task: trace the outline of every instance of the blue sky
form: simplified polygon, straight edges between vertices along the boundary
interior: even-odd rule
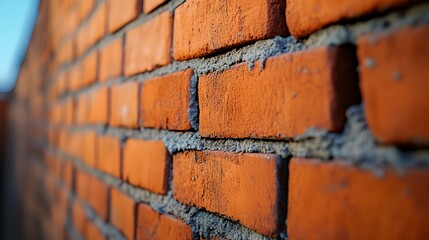
[[[32,31],[38,8],[38,0],[0,0],[0,92],[9,91],[14,85],[21,61],[25,53]]]

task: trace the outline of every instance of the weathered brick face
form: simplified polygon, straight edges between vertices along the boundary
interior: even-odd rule
[[[429,239],[429,195],[427,189],[429,174],[429,5],[419,0],[341,0],[182,0],[41,0],[38,19],[11,98],[8,102],[8,128],[13,169],[8,169],[16,180],[20,234],[13,239],[227,239]],[[0,128],[7,119],[1,115]]]

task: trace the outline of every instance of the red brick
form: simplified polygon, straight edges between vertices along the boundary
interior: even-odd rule
[[[104,1],[95,11],[94,13],[88,21],[80,30],[77,35],[76,46],[76,50],[78,55],[82,55],[86,50],[92,46],[101,39],[104,35],[106,31],[106,4]]]
[[[95,124],[107,124],[108,120],[108,107],[109,109],[108,100],[108,88],[106,87],[100,87],[89,93],[89,119],[90,123]]]
[[[91,176],[87,173],[81,170],[77,170],[76,173],[75,177],[76,181],[76,188],[75,192],[76,192],[78,198],[83,200],[88,201],[90,194],[90,182]]]
[[[122,53],[123,43],[122,38],[117,39],[110,43],[101,50],[100,57],[100,81],[104,81],[118,77],[122,74]]]
[[[82,148],[82,155],[81,157],[84,162],[88,165],[92,167],[96,167],[96,146],[97,136],[95,132],[86,132],[82,134],[82,143],[83,141]]]
[[[203,0],[188,0],[175,10],[174,29],[174,58],[177,60],[189,59],[199,57],[221,50],[238,46],[254,41],[273,37],[277,35],[286,35],[287,31],[284,14],[285,8],[285,0],[274,0],[254,2],[253,0],[235,0],[232,2],[220,0],[209,1]]]
[[[386,34],[375,34],[360,39],[358,43],[358,51],[361,73],[361,88],[368,124],[375,136],[380,142],[407,145],[429,145],[429,109],[427,89],[429,89],[428,73],[429,57],[429,46],[427,42],[429,35],[429,26],[419,26],[400,29],[395,32]]]
[[[351,105],[359,102],[355,58],[352,51],[348,48],[325,47],[268,58],[263,70],[258,62],[250,72],[245,62],[220,73],[212,73],[199,77],[199,84],[200,130],[202,136],[243,138],[248,137],[281,138],[289,138],[303,133],[311,127],[322,128],[335,132],[342,130],[345,120],[345,110]]]
[[[134,75],[138,73],[152,70],[161,66],[168,65],[171,61],[171,56],[170,56],[172,37],[172,17],[169,12],[164,12],[150,21],[130,30],[126,33],[125,56],[125,62],[124,71],[126,76]]]
[[[109,0],[108,3],[109,18],[108,19],[108,28],[110,32],[114,32],[119,29],[123,26],[137,17],[140,11],[141,7],[141,0]]]
[[[135,235],[136,221],[136,204],[133,199],[132,199],[123,193],[116,189],[112,189],[111,193],[110,216],[110,222],[115,226],[129,239],[134,239]]]
[[[162,141],[150,141],[134,139],[128,139],[124,145],[123,166],[123,171],[122,175],[125,181],[127,181],[136,186],[144,188],[159,194],[166,194],[168,190],[168,185],[170,165],[170,156]]]
[[[97,69],[98,53],[99,52],[95,51],[86,56],[82,61],[81,66],[81,79],[82,83],[80,85],[81,87],[90,85],[94,83],[97,79]]]
[[[74,177],[74,172],[73,165],[70,161],[66,161],[62,160],[63,164],[62,169],[62,179],[65,185],[70,189],[74,188],[73,187]]]
[[[276,155],[269,154],[233,153],[199,151],[197,152],[185,152],[174,155],[173,166],[173,196],[179,201],[188,205],[193,205],[211,212],[222,214],[239,221],[244,225],[261,233],[273,237],[278,236],[280,220],[278,212],[282,211],[280,195],[286,186],[284,180],[287,174]]]
[[[161,214],[151,208],[145,204],[138,204],[138,211],[137,240],[155,239],[164,240],[177,239],[186,239],[193,240],[192,230],[190,226],[179,220],[173,217],[163,214]]]
[[[105,240],[106,238],[102,233],[96,224],[92,223],[91,223],[87,225],[86,233],[85,235],[85,239],[96,240]]]
[[[150,12],[162,4],[166,2],[166,0],[144,0],[143,3],[143,11],[144,13],[148,13]]]
[[[429,235],[429,230],[427,222],[427,214],[429,210],[429,193],[426,188],[429,180],[429,172],[425,170],[410,170],[404,175],[399,175],[391,169],[386,169],[384,177],[377,177],[371,172],[342,164],[338,161],[328,163],[317,160],[301,159],[295,158],[291,160],[290,167],[287,231],[290,239],[410,239],[426,239]]]
[[[80,233],[82,234],[85,232],[88,220],[87,220],[84,208],[83,207],[78,201],[74,201],[72,207],[72,211],[73,225],[76,230]]]
[[[83,125],[87,123],[87,119],[89,114],[88,103],[88,99],[86,95],[82,94],[75,99],[74,104],[74,109],[75,113],[74,115],[75,119],[74,123],[75,123],[78,125]]]
[[[286,7],[286,19],[289,30],[292,35],[299,38],[308,35],[313,32],[326,26],[335,23],[346,20],[353,19],[367,15],[384,12],[390,9],[396,8],[416,2],[423,1],[421,0],[364,0],[360,1],[350,0],[312,0],[308,1],[292,0],[287,0]]]
[[[97,143],[97,166],[100,170],[119,178],[120,178],[121,154],[121,146],[120,139],[114,137],[106,136],[99,136]]]
[[[110,118],[109,123],[114,126],[118,126],[136,128],[139,126],[138,121],[138,112],[139,108],[138,106],[139,82],[129,82],[118,85],[113,85],[110,90],[111,90],[110,94]]]
[[[95,5],[96,0],[81,0],[77,2],[77,11],[79,22],[88,17],[89,14],[93,9]]]
[[[98,215],[101,218],[106,221],[108,216],[108,206],[109,188],[107,184],[103,182],[95,176],[91,176],[87,184],[89,184],[89,193],[88,198],[87,200],[90,205],[95,211]]]
[[[67,39],[69,40],[64,41],[61,45],[61,46],[56,52],[56,60],[58,65],[56,66],[59,66],[66,63],[71,61],[74,57],[73,46],[73,42],[71,38]]]
[[[159,128],[175,130],[187,130],[191,129],[191,125],[189,116],[190,98],[190,92],[191,80],[193,73],[192,69],[187,70],[160,77],[149,80],[143,83],[142,88],[142,92],[141,107],[143,126],[151,128]]]

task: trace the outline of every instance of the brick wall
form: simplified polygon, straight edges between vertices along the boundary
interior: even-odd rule
[[[429,125],[429,6],[425,1],[387,0],[317,0],[143,0],[41,0],[38,20],[19,76],[10,107],[11,127],[14,133],[14,163],[16,170],[20,239],[315,239],[429,239]]]

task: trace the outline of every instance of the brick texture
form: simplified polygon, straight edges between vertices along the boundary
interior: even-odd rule
[[[139,83],[135,82],[123,83],[125,84],[113,85],[110,89],[110,118],[109,123],[112,125],[117,126],[137,128],[139,126],[138,119],[139,117],[138,112],[139,108],[138,105]]]
[[[123,168],[123,173],[122,175],[124,179],[132,184],[149,190],[156,193],[162,194],[166,194],[168,189],[168,185],[170,166],[170,156],[162,141],[151,141],[132,139],[128,139],[124,145]]]
[[[123,26],[127,23],[136,18],[138,14],[141,7],[140,4],[142,0],[109,0],[108,3],[109,18],[108,19],[108,28],[110,32],[114,32]]]
[[[167,1],[165,0],[144,0],[143,5],[143,11],[144,13],[148,13],[150,12],[165,2]]]
[[[97,168],[103,171],[116,177],[120,177],[121,171],[120,169],[121,165],[121,146],[120,139],[114,137],[106,136],[99,136],[97,143]]]
[[[429,26],[403,28],[393,33],[387,34],[374,34],[375,36],[361,38],[358,45],[359,60],[361,68],[361,88],[369,127],[380,142],[407,145],[424,145],[429,146],[429,129],[426,125],[429,121],[429,107],[427,99],[427,91],[429,84],[427,80],[427,67],[429,63],[429,46],[426,41],[429,36]]]
[[[110,43],[101,50],[100,55],[100,64],[99,75],[100,81],[104,81],[118,77],[122,74],[122,60],[123,43],[122,38],[119,38]]]
[[[138,204],[138,215],[137,240],[156,239],[177,239],[190,240],[194,239],[192,234],[192,230],[190,226],[179,220],[170,216],[158,213],[147,205],[143,204]]]
[[[246,226],[268,236],[275,237],[279,230],[279,224],[281,220],[277,214],[281,207],[280,199],[282,184],[284,184],[283,176],[287,174],[277,162],[277,156],[266,154],[243,154],[204,151],[200,152],[185,152],[174,155],[173,166],[173,196],[184,204],[194,205],[201,208],[227,216],[239,221]]]
[[[411,170],[404,175],[399,175],[392,170],[387,170],[384,177],[377,177],[371,172],[354,168],[350,166],[346,166],[337,161],[330,163],[325,163],[318,160],[313,160],[294,158],[290,164],[288,219],[287,224],[288,234],[291,239],[401,239],[405,238],[414,239],[426,239],[429,235],[429,231],[427,227],[426,214],[429,210],[429,195],[426,189],[426,183],[429,179],[428,171]]]
[[[110,218],[110,222],[120,230],[124,234],[127,239],[134,239],[135,235],[136,219],[136,203],[131,199],[123,193],[116,189],[112,189],[111,191]]]
[[[263,70],[258,63],[250,72],[246,64],[240,64],[220,73],[213,73],[200,77],[198,89],[200,112],[200,131],[202,136],[243,138],[248,137],[281,138],[293,137],[298,134],[302,134],[311,127],[327,129],[329,131],[341,131],[345,121],[345,110],[351,105],[359,102],[359,97],[355,62],[352,51],[346,48],[325,47],[269,58],[266,62]]]
[[[230,2],[219,0],[210,1],[200,0],[190,0],[181,5],[175,10],[174,31],[174,59],[181,60],[199,57],[221,50],[244,44],[249,42],[272,37],[278,35],[287,35],[284,13],[285,5],[285,0],[277,0],[259,1],[257,5],[253,0],[237,0]]]
[[[107,87],[102,87],[94,90],[94,91],[89,93],[88,102],[89,100],[89,116],[88,116],[90,124],[106,124],[108,123],[109,97],[109,92]]]
[[[128,31],[126,35],[125,54],[125,63],[124,70],[126,77],[141,72],[149,71],[159,67],[171,63],[171,56],[170,56],[172,37],[172,17],[169,12],[165,12],[150,21]]]
[[[189,114],[190,103],[191,99],[190,94],[191,78],[193,74],[193,70],[189,69],[184,71],[179,72],[153,79],[144,82],[142,86],[142,92],[141,107],[143,126],[151,128],[159,128],[177,130],[187,130],[191,129],[191,126]]]
[[[309,1],[291,0],[287,0],[286,7],[286,15],[288,28],[292,35],[296,37],[303,37],[321,28],[334,23],[376,13],[382,13],[389,9],[396,8],[405,5],[418,2],[424,2],[420,0],[365,0],[361,1],[347,0],[338,0],[332,1],[328,0],[324,1],[314,0]]]

